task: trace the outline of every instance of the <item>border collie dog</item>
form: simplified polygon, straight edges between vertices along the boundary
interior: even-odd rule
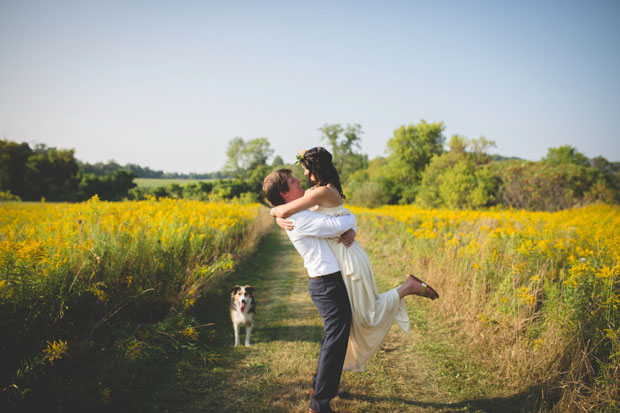
[[[253,326],[253,322],[255,314],[255,303],[253,297],[253,289],[250,285],[242,286],[236,285],[231,289],[230,314],[234,329],[235,339],[235,346],[240,345],[239,334],[239,328],[243,323],[245,326],[245,346],[250,347],[250,336]]]

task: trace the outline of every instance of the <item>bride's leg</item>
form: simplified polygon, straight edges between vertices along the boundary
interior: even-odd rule
[[[406,281],[397,288],[397,291],[401,299],[408,295],[417,294],[421,294],[424,289],[421,284],[415,282],[411,277],[407,277]]]
[[[439,297],[434,290],[418,280],[412,276],[408,276],[405,282],[398,287],[397,291],[401,299],[408,295],[417,295],[427,297],[433,300]]]

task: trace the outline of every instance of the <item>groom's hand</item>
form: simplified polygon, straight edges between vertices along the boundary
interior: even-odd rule
[[[356,233],[353,229],[349,229],[341,235],[338,241],[338,243],[343,243],[347,248],[351,246],[355,239]]]

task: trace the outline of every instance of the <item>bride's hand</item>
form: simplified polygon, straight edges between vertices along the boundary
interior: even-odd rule
[[[286,230],[292,230],[294,226],[293,225],[293,221],[289,220],[290,219],[285,219],[277,217],[276,220],[277,224],[282,228]]]

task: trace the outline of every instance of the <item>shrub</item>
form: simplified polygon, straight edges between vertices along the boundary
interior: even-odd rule
[[[443,207],[459,209],[468,208],[476,208],[493,205],[495,201],[495,196],[497,189],[497,177],[484,165],[480,165],[475,162],[473,155],[462,152],[453,151],[433,157],[430,164],[423,173],[422,183],[416,201],[421,205],[427,207]]]
[[[17,196],[10,193],[12,192],[9,191],[0,191],[0,202],[3,201],[20,201],[20,198]]]
[[[386,203],[388,199],[388,195],[386,194],[382,185],[375,181],[361,183],[361,185],[355,188],[350,196],[349,200],[351,204],[363,206],[371,208],[377,207]]]
[[[593,199],[601,197],[603,201],[613,201],[613,199],[607,199],[608,192],[601,189],[605,184],[599,172],[595,169],[570,163],[558,164],[546,162],[518,161],[494,162],[492,167],[501,180],[498,197],[502,204],[507,207],[546,211],[555,211],[572,207],[585,202],[588,198]],[[597,185],[602,185],[598,190]]]

